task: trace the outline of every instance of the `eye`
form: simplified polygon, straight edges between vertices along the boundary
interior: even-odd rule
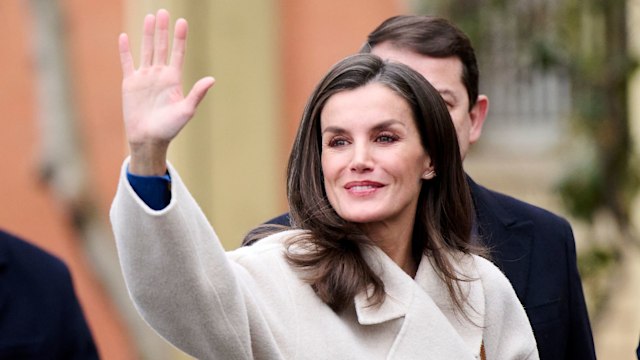
[[[455,99],[450,96],[444,96],[442,97],[448,109],[452,109],[456,107],[456,103]]]
[[[334,137],[328,141],[328,146],[331,147],[338,147],[347,145],[348,143],[347,139],[346,139],[342,137]]]
[[[376,142],[387,143],[392,143],[398,140],[398,136],[391,134],[381,134],[376,138]]]

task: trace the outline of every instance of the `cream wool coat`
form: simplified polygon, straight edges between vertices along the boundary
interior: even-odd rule
[[[355,298],[353,306],[338,314],[323,303],[284,258],[284,242],[301,230],[281,232],[264,239],[252,246],[225,253],[213,229],[173,168],[169,166],[172,179],[172,201],[164,210],[154,211],[139,199],[127,181],[125,161],[111,212],[111,218],[121,264],[128,290],[138,310],[146,321],[162,336],[177,347],[196,358],[213,359],[477,359],[483,340],[487,359],[538,359],[535,340],[525,313],[508,281],[498,269],[488,261],[476,256],[460,256],[459,271],[470,279],[463,287],[468,300],[467,312],[474,323],[453,311],[446,288],[433,269],[428,257],[424,255],[414,280],[376,247],[362,249],[366,260],[384,281],[386,296],[382,306],[369,306],[366,295],[361,293]]]

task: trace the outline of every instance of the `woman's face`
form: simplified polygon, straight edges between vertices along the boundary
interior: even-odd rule
[[[329,201],[340,217],[348,221],[367,224],[381,222],[391,224],[408,225],[407,221],[413,223],[423,175],[432,169],[430,159],[421,145],[421,139],[415,124],[410,106],[405,100],[389,88],[379,83],[372,83],[355,89],[339,92],[328,99],[321,113],[322,154],[321,158],[325,187]]]

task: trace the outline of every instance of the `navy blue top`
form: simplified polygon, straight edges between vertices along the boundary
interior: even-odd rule
[[[171,197],[171,179],[168,173],[163,176],[141,176],[132,174],[127,171],[127,179],[135,192],[149,207],[155,210],[162,210],[170,203]]]

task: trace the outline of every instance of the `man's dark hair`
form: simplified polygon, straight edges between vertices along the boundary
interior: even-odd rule
[[[369,34],[367,41],[360,52],[369,53],[377,45],[387,42],[399,48],[407,49],[419,54],[436,58],[457,57],[462,63],[462,81],[467,90],[469,101],[469,110],[475,105],[479,92],[479,72],[475,52],[467,35],[452,23],[440,17],[412,15],[393,16],[386,20]]]

